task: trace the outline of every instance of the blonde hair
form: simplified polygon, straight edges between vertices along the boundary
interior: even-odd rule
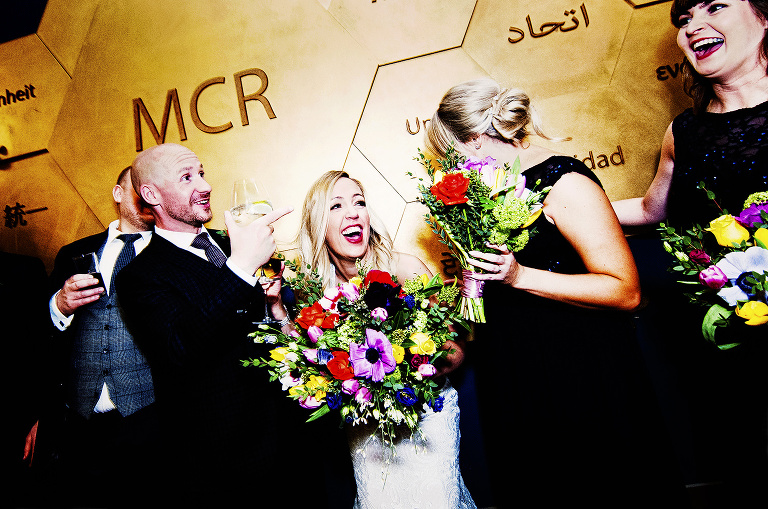
[[[336,275],[335,267],[332,263],[326,241],[326,234],[328,225],[331,199],[334,187],[341,178],[348,178],[357,184],[364,196],[365,191],[361,183],[343,171],[328,171],[319,177],[311,186],[305,198],[302,210],[301,225],[296,242],[298,249],[300,269],[303,273],[315,269],[322,279],[325,288],[335,285]],[[392,272],[393,250],[393,243],[384,225],[371,209],[368,209],[370,220],[370,231],[368,248],[364,262],[372,268]]]
[[[468,142],[478,135],[483,134],[508,142],[515,143],[523,142],[530,134],[528,126],[539,136],[548,140],[565,140],[565,138],[551,138],[543,132],[539,116],[531,106],[529,96],[520,89],[504,89],[493,79],[480,79],[466,82],[452,87],[443,97],[437,110],[426,127],[426,148],[435,155],[444,157],[450,146]]]

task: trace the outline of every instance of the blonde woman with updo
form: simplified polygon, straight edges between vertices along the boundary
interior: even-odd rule
[[[533,224],[535,231],[524,250],[513,253],[505,246],[489,245],[487,252],[471,251],[469,262],[482,272],[463,276],[483,282],[487,324],[478,324],[468,357],[475,369],[482,430],[491,472],[494,500],[497,507],[570,507],[582,505],[592,508],[681,507],[674,502],[687,503],[660,414],[633,332],[630,312],[639,306],[641,295],[635,263],[617,219],[596,175],[577,159],[529,142],[532,133],[549,140],[524,91],[504,88],[491,79],[481,79],[457,85],[446,93],[426,129],[427,150],[442,158],[452,144],[464,157],[494,158],[498,166],[520,159],[528,187],[552,187],[543,202],[543,212]]]
[[[444,399],[443,409],[436,413],[430,408],[424,410],[419,419],[419,426],[424,432],[423,438],[411,434],[406,426],[395,443],[395,455],[391,454],[373,425],[347,426],[347,433],[357,489],[354,507],[361,509],[395,508],[476,509],[476,505],[464,483],[459,466],[459,417],[458,394],[444,375],[459,366],[463,358],[463,349],[457,342],[447,341],[444,348],[452,352],[438,369],[436,381],[444,384],[440,394]],[[330,171],[323,174],[310,188],[304,202],[300,229],[297,242],[301,267],[309,266],[318,271],[327,289],[359,275],[355,262],[360,260],[369,267],[394,274],[400,282],[426,274],[431,277],[430,271],[420,259],[412,255],[394,251],[392,242],[383,224],[367,206],[362,184],[343,171]]]

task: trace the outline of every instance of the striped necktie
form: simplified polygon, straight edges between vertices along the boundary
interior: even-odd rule
[[[204,250],[207,258],[211,262],[215,265],[220,268],[224,265],[227,259],[223,252],[215,246],[211,242],[207,233],[203,232],[194,239],[191,245],[193,247]]]
[[[115,276],[121,270],[132,260],[136,257],[134,242],[142,236],[136,232],[131,234],[121,234],[116,237],[123,241],[124,245],[116,260],[112,273],[109,290],[110,290],[110,294],[113,293]]]

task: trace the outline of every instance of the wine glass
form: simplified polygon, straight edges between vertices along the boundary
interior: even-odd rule
[[[252,177],[235,181],[233,189],[231,208],[230,210],[235,221],[240,224],[245,225],[273,210],[271,202],[261,186]]]
[[[272,211],[273,207],[269,198],[262,185],[252,178],[246,178],[234,181],[230,212],[236,223],[246,225]],[[281,267],[281,260],[274,255],[266,264],[257,269],[260,273],[258,280],[260,284],[271,283],[279,272]],[[264,321],[259,323],[271,323],[276,322],[268,314],[268,304],[265,298]]]

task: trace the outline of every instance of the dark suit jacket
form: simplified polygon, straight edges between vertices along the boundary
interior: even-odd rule
[[[295,403],[287,398],[277,383],[270,383],[265,370],[242,366],[241,360],[269,354],[246,336],[255,329],[248,312],[241,312],[254,307],[258,319],[263,313],[263,293],[260,287],[253,288],[225,266],[220,269],[205,260],[174,245],[159,235],[153,235],[151,242],[118,276],[115,283],[128,326],[149,362],[155,383],[156,400],[169,426],[168,438],[176,444],[174,456],[182,462],[174,467],[185,472],[182,477],[193,482],[190,489],[210,488],[220,494],[233,483],[243,483],[231,488],[246,493],[249,487],[268,486],[277,493],[277,484],[294,483],[289,465],[296,465],[299,440],[295,431],[305,418]]]
[[[50,413],[45,421],[41,423],[39,432],[45,439],[43,426],[46,421],[51,424],[45,427],[56,434],[59,430],[52,430],[51,426],[58,426],[58,420],[62,418],[66,401],[66,397],[71,351],[73,342],[66,339],[67,335],[72,333],[72,326],[62,333],[52,322],[48,311],[45,322],[49,332],[55,337],[52,343],[51,356],[55,359],[55,363],[51,371],[49,380],[53,385],[51,386]],[[61,248],[57,254],[52,272],[48,278],[47,301],[61,288],[66,280],[77,272],[72,258],[76,256],[91,252],[97,252],[107,240],[108,231],[106,230],[100,233],[79,239]]]
[[[108,236],[108,230],[103,231],[103,232],[80,239],[62,247],[59,251],[55,259],[54,266],[49,279],[49,298],[59,290],[67,279],[76,273],[74,263],[71,258],[90,252],[97,252],[106,241]]]

